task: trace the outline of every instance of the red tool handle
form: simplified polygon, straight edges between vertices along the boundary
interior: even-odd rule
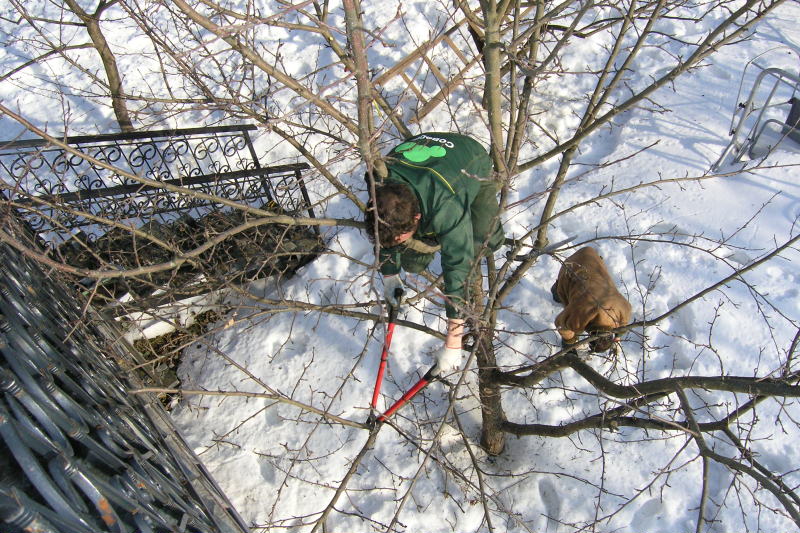
[[[371,406],[373,409],[377,407],[377,403],[385,370],[388,362],[388,354],[395,326],[395,322],[390,322],[388,325],[387,332],[376,379],[374,391],[372,399]]]
[[[383,378],[388,361],[388,353],[390,347],[400,305],[404,292],[402,288],[395,288],[394,295],[398,305],[389,305],[388,314],[388,326],[380,361],[371,404],[373,410],[377,407],[377,403],[382,383]]]
[[[384,413],[377,418],[378,423],[384,422],[387,418],[393,414],[404,405],[412,398],[432,382],[438,378],[438,373],[434,374],[433,372],[436,366],[434,366],[410,389]]]

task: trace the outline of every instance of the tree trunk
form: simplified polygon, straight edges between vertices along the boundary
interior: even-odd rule
[[[109,90],[112,102],[112,107],[119,126],[122,132],[130,132],[134,130],[126,104],[122,85],[122,81],[115,57],[109,46],[105,37],[101,30],[99,22],[102,9],[92,15],[88,13],[74,0],[65,0],[68,7],[85,25],[90,38],[102,61],[109,85]]]
[[[500,384],[493,378],[497,365],[492,341],[495,323],[494,318],[495,312],[484,316],[484,320],[488,319],[488,324],[475,326],[476,357],[478,366],[478,375],[479,397],[481,405],[482,425],[480,440],[481,447],[490,455],[499,455],[505,448],[505,434],[501,427],[506,418],[502,406]],[[476,304],[482,304],[485,300],[479,271],[471,285],[472,289],[470,296]],[[473,309],[482,310],[485,305],[475,305]]]
[[[500,428],[505,418],[502,407],[500,387],[493,381],[493,373],[497,366],[492,342],[495,323],[495,312],[487,307],[487,300],[483,291],[481,271],[479,266],[471,284],[474,309],[481,313],[481,321],[475,325],[479,388],[479,396],[481,404],[482,424],[480,443],[483,449],[490,455],[499,455],[505,447],[505,433]],[[482,51],[484,55],[484,64],[486,73],[484,99],[488,117],[491,141],[490,154],[492,158],[494,170],[501,176],[508,177],[505,158],[501,148],[503,141],[503,119],[500,88],[502,79],[501,68],[501,53],[502,47],[500,27],[503,14],[496,1],[480,2],[484,20],[484,41]]]
[[[357,89],[358,129],[358,144],[363,160],[367,166],[368,172],[375,172],[380,181],[388,177],[388,171],[383,161],[374,149],[374,130],[372,106],[372,87],[369,78],[368,65],[364,40],[364,31],[359,0],[344,0],[345,19],[349,50],[351,54],[355,70],[354,74]]]
[[[477,337],[477,353],[479,384],[479,394],[481,403],[482,425],[480,443],[483,449],[490,455],[499,455],[505,449],[505,434],[502,428],[505,417],[502,406],[500,385],[493,378],[494,371],[497,367],[492,341],[491,331],[482,329]]]
[[[86,23],[88,32],[101,58],[107,76],[112,102],[112,106],[120,129],[124,132],[130,132],[134,130],[124,97],[122,81],[115,58],[103,34],[100,29],[99,21],[95,19],[87,19]]]
[[[496,171],[503,171],[506,165],[501,148],[503,141],[503,131],[502,126],[503,120],[500,89],[501,85],[501,49],[500,20],[499,15],[495,10],[496,6],[488,6],[484,11],[485,30],[483,51],[485,71],[485,85],[484,100],[487,111],[491,140],[490,153]]]

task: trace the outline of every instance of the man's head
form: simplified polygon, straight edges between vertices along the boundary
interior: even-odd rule
[[[378,231],[378,236],[381,247],[388,248],[395,246],[405,241],[412,236],[418,225],[421,217],[417,198],[411,189],[402,183],[389,182],[376,188],[375,195],[375,201],[370,203],[365,217],[366,231],[370,240],[374,240],[374,231],[377,211]]]

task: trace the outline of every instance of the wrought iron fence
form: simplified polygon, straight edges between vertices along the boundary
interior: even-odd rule
[[[43,140],[0,141],[0,174],[6,199],[16,207],[34,229],[53,247],[64,241],[78,228],[90,240],[104,233],[110,223],[124,222],[136,226],[155,220],[161,223],[172,221],[183,215],[198,218],[212,210],[222,208],[218,198],[279,210],[284,213],[315,216],[301,172],[309,168],[307,163],[262,167],[249,136],[256,126],[246,125],[69,137],[62,140],[68,149]]]
[[[117,341],[111,326],[92,319],[92,309],[82,312],[83,306],[73,293],[16,250],[3,243],[0,247],[0,498],[0,530],[14,533],[26,531],[70,533],[131,532],[153,533],[198,532],[242,533],[249,530],[172,425],[158,403],[129,393],[136,380],[121,369],[134,356],[130,347]],[[16,225],[3,229],[23,241],[31,238]]]

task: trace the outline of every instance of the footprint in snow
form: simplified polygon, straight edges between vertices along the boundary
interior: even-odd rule
[[[656,498],[652,498],[644,503],[636,512],[633,517],[632,521],[630,525],[630,529],[636,531],[645,531],[649,529],[653,529],[663,518],[664,508],[662,502]]]
[[[539,482],[538,487],[540,496],[545,508],[545,514],[547,518],[546,532],[553,533],[557,532],[559,525],[559,520],[561,508],[561,499],[556,488],[554,483],[548,479],[544,479]]]
[[[654,225],[650,228],[650,232],[655,235],[660,236],[661,238],[678,242],[682,242],[689,239],[689,234],[687,230],[675,224],[669,223],[660,223]]]

